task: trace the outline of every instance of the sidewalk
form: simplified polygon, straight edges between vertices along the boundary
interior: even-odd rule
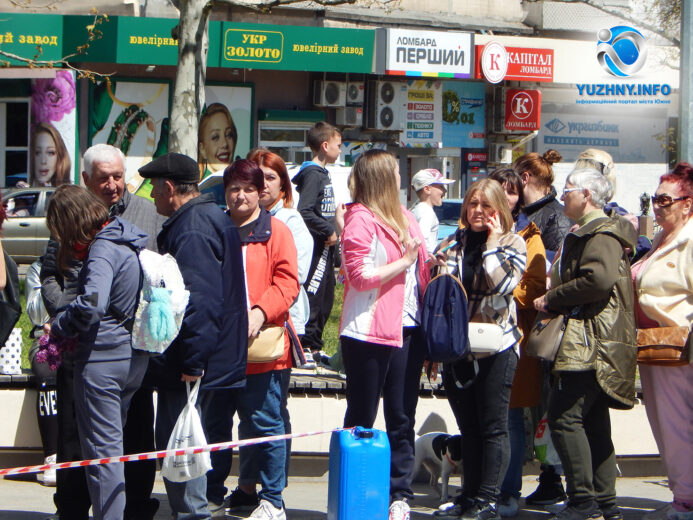
[[[52,500],[53,488],[43,487],[30,476],[24,476],[32,480],[0,480],[0,520],[44,520],[55,511]],[[643,478],[618,478],[617,483],[619,505],[622,509],[626,520],[639,520],[644,513],[664,506],[672,498],[663,477],[645,477]],[[328,480],[327,474],[317,477],[302,477],[291,478],[284,497],[287,508],[287,517],[291,520],[322,520],[326,519]],[[414,490],[416,495],[412,508],[412,520],[429,519],[437,506],[437,500],[427,484],[416,484]],[[163,483],[160,478],[156,479],[154,494],[162,503],[155,520],[170,520],[170,512]],[[541,509],[523,509],[516,518],[520,520],[540,520],[548,518],[547,512]],[[532,492],[537,486],[536,476],[525,476],[523,480],[523,496]],[[229,489],[235,488],[236,478],[231,476],[226,484]],[[459,484],[459,477],[453,477],[452,484]],[[244,517],[228,516],[227,519],[236,520]]]

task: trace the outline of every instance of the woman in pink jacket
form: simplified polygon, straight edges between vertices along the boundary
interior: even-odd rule
[[[411,486],[414,458],[414,424],[420,377],[426,352],[425,342],[419,328],[421,298],[430,276],[426,262],[428,255],[422,233],[413,215],[401,206],[399,199],[400,175],[395,157],[381,150],[371,150],[358,157],[349,179],[349,187],[353,203],[347,208],[341,241],[342,263],[346,278],[344,302],[340,326],[342,352],[347,381],[347,409],[344,420],[344,427],[360,426],[371,428],[375,420],[381,393],[384,399],[386,425],[391,449],[390,520],[404,520],[409,518],[408,500],[413,497]]]

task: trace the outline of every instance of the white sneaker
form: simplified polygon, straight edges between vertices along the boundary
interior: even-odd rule
[[[304,369],[315,369],[317,366],[312,354],[309,350],[304,350],[305,363],[304,363],[297,368]]]
[[[390,506],[389,511],[389,520],[410,520],[410,508],[408,504],[405,500],[394,500]]]
[[[505,518],[518,516],[519,510],[519,500],[514,496],[509,495],[507,496],[502,496],[500,500],[497,505],[497,511],[500,516]]]
[[[261,500],[259,505],[252,513],[247,519],[275,520],[286,520],[286,515],[285,511],[283,507],[279,508],[274,507],[271,503],[265,500]]]
[[[45,486],[56,487],[56,469],[50,469],[43,472],[43,476],[42,483]],[[57,459],[57,454],[53,454],[45,458],[44,464],[55,464]]]
[[[215,503],[210,501],[208,504],[208,509],[210,513],[212,518],[225,518],[226,514],[226,504],[224,500],[220,503]]]

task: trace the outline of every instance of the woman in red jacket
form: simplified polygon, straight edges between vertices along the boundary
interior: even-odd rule
[[[248,305],[249,339],[255,338],[270,325],[283,328],[283,351],[275,361],[253,363],[250,353],[245,388],[241,390],[236,404],[239,417],[239,438],[243,439],[285,434],[285,430],[280,408],[281,398],[281,373],[292,364],[289,336],[285,328],[292,326],[288,310],[299,293],[297,254],[293,237],[288,227],[259,206],[259,197],[264,187],[264,174],[256,163],[243,159],[232,163],[224,172],[224,186],[229,215],[238,229],[242,244]],[[241,460],[253,461],[259,466],[259,478],[262,488],[259,494],[260,504],[250,517],[255,519],[282,520],[286,519],[282,497],[286,477],[285,472],[286,444],[283,440],[240,448]]]

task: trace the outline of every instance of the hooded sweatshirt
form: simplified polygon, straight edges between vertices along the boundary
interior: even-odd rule
[[[140,268],[137,252],[147,245],[148,235],[125,220],[116,217],[96,234],[90,247],[88,256],[79,274],[79,296],[57,315],[52,325],[52,333],[64,337],[78,337],[78,345],[74,359],[83,362],[123,360],[132,356],[131,334],[111,312],[112,307],[128,316],[133,314],[140,282]]]
[[[302,164],[300,171],[292,180],[300,196],[297,209],[303,218],[308,229],[313,236],[316,244],[322,244],[334,233],[335,201],[331,178],[327,169],[312,161],[307,161]],[[319,255],[322,251],[322,246],[313,253]]]

